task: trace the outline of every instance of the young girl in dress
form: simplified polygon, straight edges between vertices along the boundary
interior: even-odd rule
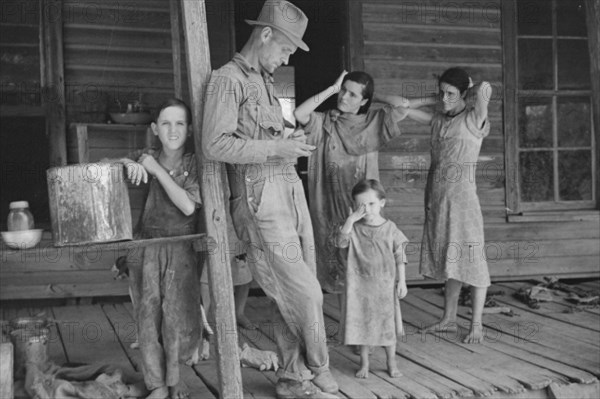
[[[406,260],[404,248],[408,240],[392,221],[386,219],[380,214],[386,202],[384,188],[376,179],[361,180],[352,190],[351,194],[355,205],[354,210],[350,209],[348,218],[340,230],[336,242],[337,246],[345,249],[347,264],[344,301],[342,309],[344,330],[343,335],[345,345],[360,345],[361,366],[355,377],[367,379],[369,372],[369,346],[384,346],[386,353],[388,371],[391,377],[401,377],[397,365],[395,355],[397,335],[403,335],[402,323],[399,300],[407,295],[405,276],[405,268]]]
[[[471,87],[472,82],[467,72],[460,68],[449,68],[439,79],[439,110],[432,114],[422,110],[410,109],[408,115],[414,120],[431,125],[431,163],[425,193],[425,220],[420,263],[421,273],[427,277],[445,280],[445,305],[444,314],[438,322],[422,329],[426,332],[457,332],[456,320],[459,294],[463,283],[471,286],[472,302],[472,317],[470,330],[463,343],[479,343],[483,340],[482,325],[482,314],[487,288],[490,284],[490,278],[484,254],[484,235],[482,214],[476,190],[474,167],[477,161],[483,138],[489,134],[488,105],[493,90],[487,81]],[[454,176],[447,176],[449,170],[456,170],[460,171]]]
[[[149,399],[161,398],[184,399],[190,394],[179,376],[179,359],[196,362],[201,330],[199,320],[200,311],[199,284],[196,254],[190,241],[153,245],[142,248],[136,262],[129,258],[131,292],[135,299],[135,314],[145,385],[150,392]],[[140,223],[139,238],[146,239],[194,234],[197,227],[197,211],[201,203],[195,156],[185,153],[185,143],[191,131],[190,111],[185,103],[177,99],[171,99],[160,106],[156,120],[150,125],[161,144],[161,148],[141,150],[131,158],[117,160],[123,164],[132,183],[149,182],[149,191]]]
[[[340,258],[334,244],[334,238],[338,228],[342,225],[348,216],[348,209],[352,207],[351,189],[358,182],[364,179],[379,179],[378,160],[378,149],[401,134],[398,123],[406,117],[406,106],[411,106],[411,102],[403,97],[375,94],[373,78],[368,74],[359,70],[348,73],[344,71],[330,87],[310,98],[296,108],[293,115],[306,133],[307,143],[318,147],[309,158],[308,169],[308,187],[310,211],[317,248],[317,276],[322,287],[326,292],[341,294],[344,289],[344,259]],[[315,112],[316,108],[333,95],[337,95],[337,108],[322,112]],[[369,109],[373,100],[386,104],[377,109]]]

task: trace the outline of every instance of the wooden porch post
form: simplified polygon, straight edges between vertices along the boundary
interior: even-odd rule
[[[66,165],[67,161],[66,140],[66,125],[64,68],[63,53],[63,27],[62,0],[40,0],[40,58],[41,80],[41,103],[45,110],[46,120],[46,134],[48,134],[50,166],[57,166]]]
[[[184,26],[188,73],[196,155],[203,202],[207,239],[209,281],[211,296],[211,306],[214,306],[216,318],[217,360],[221,398],[243,398],[234,305],[233,290],[230,266],[224,196],[221,184],[221,164],[204,159],[202,151],[202,137],[201,124],[203,113],[203,98],[210,76],[211,68],[205,6],[204,0],[181,0]]]
[[[584,3],[586,7],[587,30],[588,32],[588,44],[590,55],[590,72],[592,93],[593,117],[593,121],[596,145],[596,170],[598,171],[596,177],[596,204],[597,210],[600,206],[600,47],[600,0],[588,0]]]

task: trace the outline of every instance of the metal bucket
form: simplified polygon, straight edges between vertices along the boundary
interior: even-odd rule
[[[47,172],[50,212],[54,244],[58,246],[108,242],[132,239],[132,225],[128,191],[122,165],[106,163],[90,163],[51,168]]]

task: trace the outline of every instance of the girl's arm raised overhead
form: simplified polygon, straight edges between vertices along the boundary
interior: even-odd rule
[[[469,88],[468,96],[473,96],[475,114],[477,126],[481,128],[483,124],[487,118],[488,112],[488,105],[492,95],[492,86],[488,82],[484,81]]]
[[[430,124],[433,116],[431,113],[416,109],[409,109],[408,112],[408,117],[420,123],[425,124]]]
[[[418,108],[424,106],[435,104],[437,100],[437,96],[431,96],[409,99],[401,96],[395,95],[391,95],[375,93],[373,100],[379,102],[387,103],[395,107],[401,106],[407,108]]]
[[[336,94],[340,91],[343,80],[348,71],[343,71],[337,79],[334,84],[323,91],[311,97],[297,107],[294,111],[294,117],[301,125],[305,125],[309,122],[311,113],[320,105],[331,96]]]

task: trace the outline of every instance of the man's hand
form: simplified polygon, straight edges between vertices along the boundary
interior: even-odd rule
[[[286,159],[302,157],[305,156],[309,156],[316,147],[312,145],[310,145],[298,140],[293,139],[291,140],[279,140],[275,141],[275,155]]]

